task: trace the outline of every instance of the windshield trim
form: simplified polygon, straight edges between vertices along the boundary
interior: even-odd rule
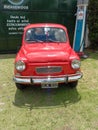
[[[34,28],[30,28],[26,30],[24,38],[26,42],[31,44],[34,43],[66,43],[68,39],[67,40],[67,35],[66,31],[62,28],[56,27],[32,27]],[[34,38],[31,40],[26,40],[26,36],[28,31],[31,30],[31,31],[37,29],[35,28],[40,28],[44,29],[47,28],[47,29],[49,28],[54,29],[52,28],[59,30],[63,30],[61,31],[66,34],[62,34],[65,35],[65,41],[54,40],[50,38],[46,39],[45,41],[37,39],[34,39]],[[44,33],[44,35],[45,35],[45,34]]]

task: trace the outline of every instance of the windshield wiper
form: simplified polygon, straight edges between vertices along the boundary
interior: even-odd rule
[[[47,39],[47,41],[52,42],[59,42],[61,41],[57,41],[52,39]]]
[[[36,39],[30,40],[32,39],[26,39],[26,41],[31,42],[43,42],[43,41]]]
[[[34,40],[37,42],[44,42],[44,41],[37,39]]]

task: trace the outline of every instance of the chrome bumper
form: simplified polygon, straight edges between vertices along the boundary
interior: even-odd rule
[[[41,76],[37,77],[32,77],[34,76],[30,77],[20,76],[16,77],[16,75],[13,79],[15,83],[26,84],[33,84],[48,83],[56,83],[54,82],[59,83],[66,83],[78,80],[79,79],[82,77],[82,73],[80,72],[75,74],[70,75],[56,76],[58,77],[54,76],[50,77],[52,76],[44,77],[39,77]]]

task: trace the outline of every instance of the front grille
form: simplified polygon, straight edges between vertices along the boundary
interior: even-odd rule
[[[46,67],[40,67],[36,68],[36,72],[39,74],[47,74],[47,73],[51,74],[56,73],[60,73],[62,71],[62,67],[60,66],[48,66]]]

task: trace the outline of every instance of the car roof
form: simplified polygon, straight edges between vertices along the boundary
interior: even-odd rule
[[[37,23],[33,24],[29,24],[23,29],[26,30],[27,30],[31,28],[40,27],[46,27],[44,26],[49,27],[56,27],[61,28],[66,30],[66,27],[60,24],[54,23]]]

